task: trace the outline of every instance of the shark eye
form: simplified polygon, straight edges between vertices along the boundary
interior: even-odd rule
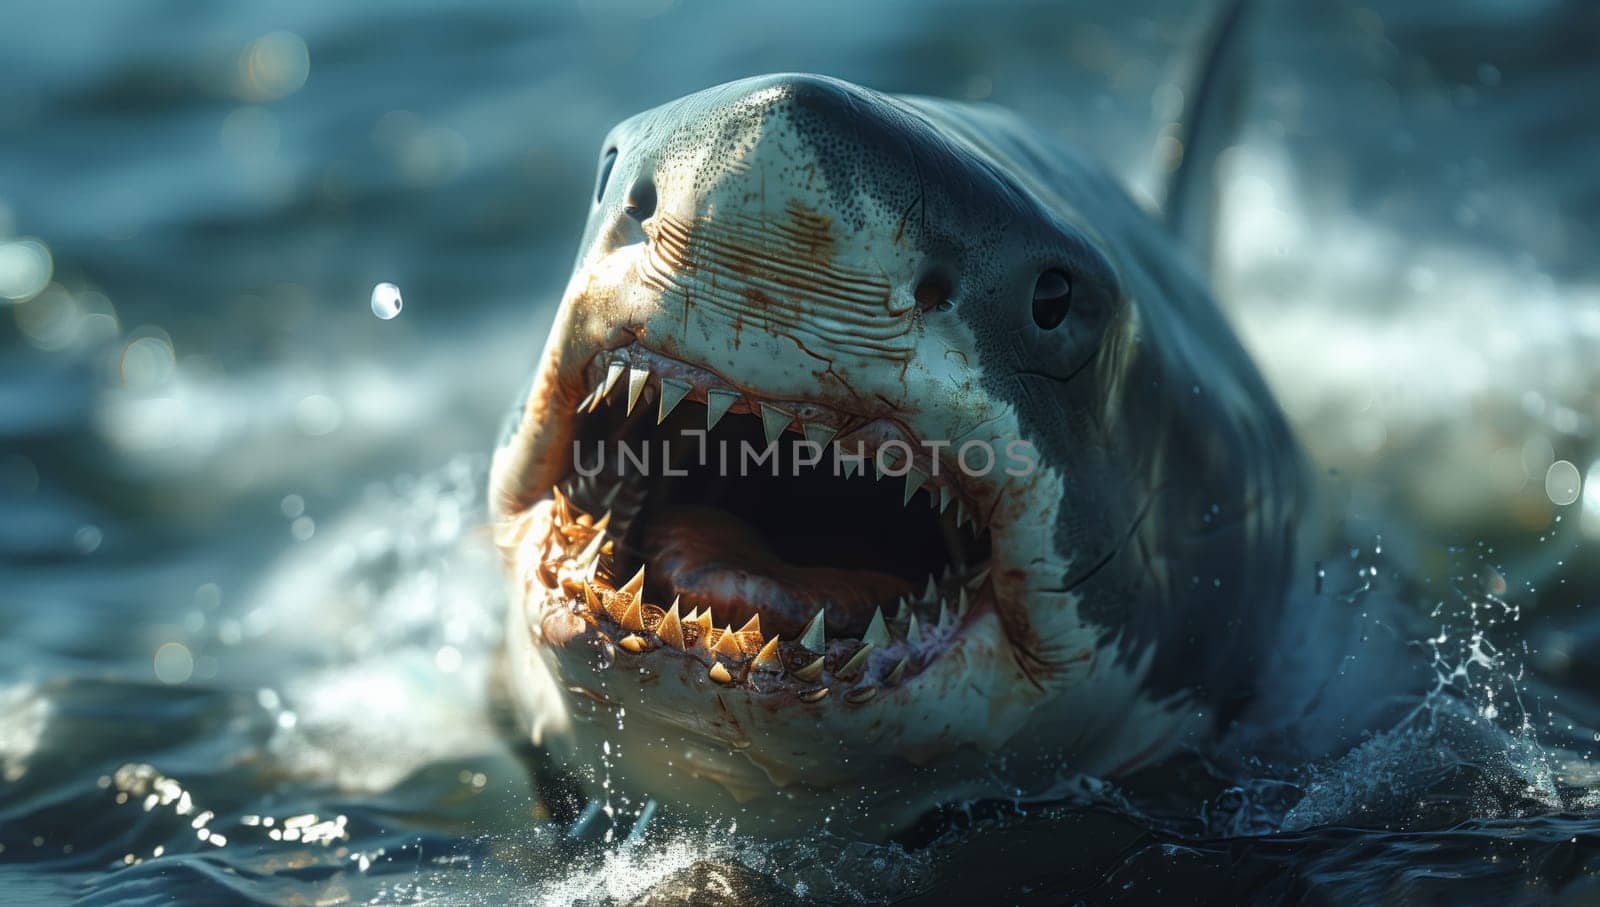
[[[601,162],[598,179],[598,183],[595,195],[597,205],[602,199],[618,154],[617,149],[611,148],[606,151]]]
[[[1070,306],[1072,286],[1069,278],[1063,271],[1052,269],[1041,274],[1036,283],[1033,293],[1033,317],[1038,326],[1047,330],[1055,328],[1063,322]]]

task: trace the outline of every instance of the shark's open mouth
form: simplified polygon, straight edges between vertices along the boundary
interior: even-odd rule
[[[583,372],[590,391],[570,417],[573,445],[550,453],[567,461],[544,474],[564,476],[519,524],[514,544],[529,581],[544,587],[543,611],[574,632],[573,619],[598,630],[618,648],[639,655],[672,652],[699,659],[713,685],[745,685],[753,692],[786,692],[815,703],[835,694],[842,703],[863,703],[925,669],[970,620],[990,607],[990,537],[972,478],[940,461],[891,419],[859,417],[802,401],[759,400],[709,372],[633,344],[594,356]]]

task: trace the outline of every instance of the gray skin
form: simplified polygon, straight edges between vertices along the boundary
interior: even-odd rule
[[[529,390],[512,415],[493,467],[492,502],[515,593],[507,624],[511,684],[536,740],[596,777],[709,814],[740,816],[741,826],[786,832],[818,826],[886,834],[941,804],[979,796],[1049,796],[1063,772],[1123,775],[1214,739],[1254,699],[1263,662],[1280,629],[1306,494],[1304,465],[1280,411],[1190,263],[1166,230],[1103,172],[996,107],[887,96],[822,76],[778,75],[742,80],[692,95],[625,121],[605,141],[617,154],[590,216],[572,279]],[[663,361],[687,366],[696,400],[711,386],[739,393],[738,417],[767,403],[833,428],[867,425],[858,435],[1031,444],[1039,465],[1030,475],[946,478],[992,535],[992,566],[968,613],[915,647],[895,625],[855,679],[839,667],[862,642],[830,636],[821,650],[794,650],[794,627],[764,613],[763,626],[782,631],[785,664],[824,652],[828,671],[811,685],[730,659],[731,683],[705,678],[716,654],[677,651],[649,634],[643,655],[615,648],[625,630],[538,578],[554,485],[570,473],[574,416],[613,354],[652,374],[642,396],[654,399]],[[1059,325],[1037,324],[1033,297],[1043,272],[1068,275],[1071,301]],[[775,299],[784,276],[830,275]],[[782,238],[808,230],[810,258]],[[728,270],[717,249],[734,248],[743,269]],[[847,702],[842,694],[870,686],[871,702]]]

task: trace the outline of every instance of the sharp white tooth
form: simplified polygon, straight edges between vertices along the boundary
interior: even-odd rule
[[[865,643],[846,663],[834,672],[835,676],[844,679],[850,679],[858,675],[865,666],[869,656],[874,647],[871,643]]]
[[[899,621],[905,616],[908,606],[907,598],[903,596],[897,599],[895,612],[893,616],[894,620]]]
[[[941,584],[946,583],[952,578],[953,566],[947,563],[941,575]]]
[[[758,403],[760,411],[765,435],[769,443],[775,443],[793,420],[792,414],[765,403]]]
[[[602,399],[609,395],[620,379],[626,365],[621,361],[612,361],[608,366],[607,373],[598,395]]]
[[[581,568],[595,562],[606,539],[604,531],[595,534],[588,544],[573,558],[573,562]]]
[[[699,611],[698,606],[682,617],[683,622],[688,623],[693,623],[698,619]]]
[[[931,572],[928,576],[927,583],[920,600],[930,604],[938,599],[938,586]]]
[[[953,494],[949,486],[941,484],[940,488],[938,508],[941,513],[945,512],[953,498]]]
[[[837,428],[818,423],[808,423],[803,425],[802,431],[806,439],[825,449],[837,432]]]
[[[639,596],[633,597],[624,613],[619,620],[620,625],[629,630],[641,631],[645,629],[642,619],[641,601]]]
[[[947,626],[950,622],[950,611],[948,601],[941,598],[937,625],[941,627]]]
[[[887,647],[891,641],[887,628],[884,616],[880,607],[876,609],[867,629],[862,637],[864,643],[881,647]]]
[[[678,601],[676,598],[656,629],[656,635],[667,645],[681,650],[685,647],[678,610]]]
[[[759,614],[753,616],[735,634],[741,653],[748,655],[760,650],[763,646],[765,640],[759,625]]]
[[[664,421],[673,410],[687,395],[691,389],[690,385],[683,382],[671,379],[662,379],[661,384],[661,395],[659,400],[658,417],[658,424]]]
[[[973,588],[979,588],[989,575],[990,571],[990,566],[986,566],[967,581],[966,585]]]
[[[907,641],[913,646],[920,646],[923,642],[923,638],[917,618],[913,611],[908,625],[907,634]]]
[[[599,521],[595,522],[592,528],[602,533],[609,527],[612,517],[612,512],[607,510]]]
[[[824,665],[825,657],[820,655],[814,661],[800,668],[791,671],[791,675],[804,682],[814,682],[820,677]]]
[[[799,641],[801,646],[812,652],[826,652],[826,647],[824,610],[820,608],[816,614],[806,626],[801,635]]]
[[[828,696],[830,691],[829,687],[824,687],[809,691],[799,694],[799,698],[808,704],[817,702]]]
[[[782,670],[783,666],[778,653],[779,637],[774,636],[765,644],[757,654],[753,662],[753,667],[761,670],[777,672]]]
[[[958,528],[962,526],[970,520],[966,510],[964,501],[958,501],[957,508],[956,524]]]
[[[628,372],[628,384],[626,414],[630,414],[635,407],[648,381],[651,372],[647,368],[629,367]]]
[[[711,667],[708,672],[710,679],[720,684],[727,684],[732,682],[732,678],[731,674],[721,662],[716,662]]]
[[[589,395],[584,397],[582,401],[576,406],[575,413],[582,413],[592,408],[595,400],[595,394],[592,390]]]
[[[905,485],[902,506],[908,505],[911,500],[928,476],[919,470],[912,468],[905,475]]]
[[[958,617],[964,617],[969,610],[970,604],[966,588],[962,586],[959,590],[957,613]]]
[[[902,677],[909,661],[909,657],[903,657],[888,674],[884,677],[884,683],[890,685],[897,684]]]
[[[707,395],[707,431],[714,427],[738,399],[739,395],[735,392],[723,390],[710,390]]]
[[[860,465],[860,460],[853,458],[845,458],[841,461],[843,462],[844,477],[847,479],[851,478]]]
[[[630,594],[636,598],[641,594],[645,576],[645,569],[642,565],[634,576],[618,589],[619,592]]]
[[[610,509],[618,496],[622,488],[622,484],[619,482],[614,485],[602,496],[601,503],[602,507]]]
[[[723,632],[718,638],[714,651],[729,658],[736,659],[742,657],[743,653],[738,637],[730,625],[726,625]]]
[[[700,628],[702,640],[708,638],[713,628],[712,617],[708,606],[697,618],[696,622]]]

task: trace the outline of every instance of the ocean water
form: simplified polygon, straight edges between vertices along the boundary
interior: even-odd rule
[[[600,138],[618,118],[719,81],[767,71],[816,70],[887,90],[995,100],[1106,160],[1141,194],[1159,186],[1157,144],[1181,105],[1204,8],[1180,2],[753,4],[612,0],[532,4],[285,3],[205,9],[152,0],[109,4],[17,0],[0,14],[0,485],[0,898],[9,903],[628,903],[699,866],[770,902],[1132,902],[1165,901],[1594,903],[1600,896],[1600,383],[1600,118],[1587,100],[1600,67],[1600,11],[1582,0],[1256,4],[1246,114],[1223,168],[1218,293],[1317,463],[1339,534],[1300,595],[1343,623],[1383,635],[1424,689],[1338,757],[1287,762],[1264,739],[1181,758],[1139,779],[1064,778],[1054,802],[960,804],[898,841],[870,845],[823,835],[780,845],[665,812],[644,823],[598,819],[502,729],[490,679],[505,597],[483,526],[486,461],[499,418],[538,354],[580,232]],[[397,317],[375,318],[372,287],[389,280],[405,294]],[[1286,689],[1312,669],[1290,659],[1273,670]],[[1381,689],[1359,657],[1337,673]]]

